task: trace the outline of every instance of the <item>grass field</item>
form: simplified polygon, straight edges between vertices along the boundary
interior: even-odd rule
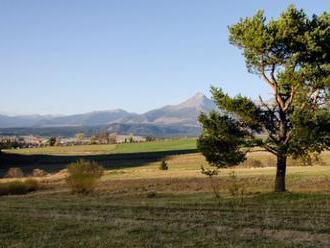
[[[247,163],[235,168],[222,169],[212,181],[200,173],[200,166],[208,166],[203,157],[199,153],[175,154],[179,150],[194,150],[194,142],[185,140],[121,145],[113,148],[103,147],[110,153],[117,151],[125,166],[113,167],[109,165],[94,194],[88,195],[73,195],[64,182],[65,172],[56,173],[38,179],[42,187],[40,191],[20,196],[0,196],[0,247],[330,247],[330,153],[323,153],[321,157],[323,162],[314,166],[299,166],[291,161],[288,170],[287,185],[290,192],[282,194],[272,194],[275,171],[275,167],[249,168],[254,160],[258,160],[264,165],[272,164],[274,158],[264,153],[251,153]],[[133,158],[139,158],[138,154],[146,155],[157,154],[166,154],[166,149],[175,149],[166,155],[147,161],[141,158],[139,164]],[[169,171],[159,171],[160,159],[168,160]],[[232,187],[239,187],[242,193],[234,196],[231,192]],[[218,198],[213,194],[214,186],[222,197]],[[229,175],[234,171],[236,175],[236,179]],[[88,152],[88,148],[77,148]],[[0,179],[1,183],[9,179]],[[93,152],[99,152],[93,147]]]
[[[15,150],[4,150],[4,152],[17,154],[24,155],[35,155],[39,154],[48,155],[88,155],[111,154],[131,153],[152,152],[162,151],[183,150],[196,149],[196,140],[192,139],[178,139],[176,140],[165,140],[149,142],[137,143],[127,143],[115,145],[85,145],[64,147],[56,146],[52,147],[32,148],[23,149]]]
[[[107,173],[93,195],[86,196],[72,195],[67,187],[60,181],[55,184],[44,178],[45,189],[23,196],[9,196],[0,198],[0,237],[2,247],[187,247],[191,246],[202,247],[328,247],[330,239],[330,187],[330,170],[328,166],[318,167],[293,167],[289,169],[288,186],[294,193],[272,194],[274,170],[270,168],[248,169],[235,169],[240,184],[246,187],[245,196],[233,197],[227,192],[232,182],[228,175],[231,169],[224,169],[218,179],[222,198],[217,200],[212,193],[209,180],[193,169],[189,172],[188,164],[172,170],[159,172],[158,178],[154,165],[146,165],[135,170],[131,169],[127,171],[115,170]]]
[[[165,159],[169,156],[173,155],[182,154],[193,153],[197,152],[196,147],[196,140],[192,139],[178,139],[174,140],[164,140],[151,142],[111,145],[90,145],[59,147],[53,147],[35,148],[15,150],[5,150],[0,156],[0,177],[4,175],[8,168],[13,167],[21,167],[26,173],[30,173],[35,168],[39,168],[49,172],[55,172],[60,170],[66,168],[67,164],[74,162],[80,159],[85,159],[98,161],[101,164],[108,169],[123,167],[132,167],[141,166],[145,164]]]

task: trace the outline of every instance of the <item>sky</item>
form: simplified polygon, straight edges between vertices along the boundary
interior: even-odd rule
[[[238,22],[240,18],[254,15],[257,10],[263,9],[267,17],[276,17],[290,4],[295,4],[297,8],[302,8],[310,15],[330,10],[330,0],[304,0],[298,1],[276,0],[226,0],[55,0],[0,0],[0,113],[13,114],[72,114],[99,110],[124,109],[130,112],[142,113],[169,104],[176,104],[200,92],[208,96],[211,84],[222,88],[231,95],[240,93],[254,99],[260,95],[265,98],[271,98],[271,92],[267,85],[257,76],[247,72],[241,51],[228,43],[228,26]]]

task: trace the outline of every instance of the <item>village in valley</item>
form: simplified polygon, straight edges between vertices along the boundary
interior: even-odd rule
[[[148,136],[146,137],[138,136],[133,134],[123,135],[119,135],[115,133],[110,133],[104,132],[91,136],[87,136],[83,133],[78,133],[73,137],[46,137],[31,135],[26,135],[18,136],[14,135],[6,136],[0,136],[0,143],[7,144],[14,149],[29,148],[45,147],[50,146],[68,146],[85,145],[108,144],[134,143],[139,142],[152,141],[156,138]]]

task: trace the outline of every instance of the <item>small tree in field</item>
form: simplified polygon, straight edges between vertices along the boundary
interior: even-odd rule
[[[3,140],[0,140],[0,155],[2,151],[2,150],[7,148],[7,142]]]
[[[224,109],[227,114],[212,112],[207,115],[203,113],[200,117],[200,121],[203,127],[203,131],[198,141],[198,147],[210,163],[218,167],[235,165],[245,160],[246,154],[250,148],[259,147],[277,156],[277,170],[275,184],[275,192],[282,192],[286,190],[285,181],[287,160],[287,156],[300,157],[313,152],[319,153],[330,147],[330,121],[329,100],[330,78],[330,15],[326,13],[308,18],[303,10],[298,10],[291,5],[277,20],[271,19],[268,23],[262,11],[258,11],[256,15],[251,18],[242,19],[236,24],[229,28],[231,43],[241,49],[249,72],[257,74],[261,78],[269,85],[273,93],[274,101],[266,103],[260,96],[260,104],[256,104],[248,98],[242,96],[230,97],[220,89],[212,87],[211,91],[215,102],[219,108]]]
[[[168,170],[168,164],[166,160],[162,160],[164,161],[161,161],[159,168],[161,170]]]
[[[54,146],[55,145],[57,140],[56,137],[50,137],[48,141],[49,145],[50,146]]]

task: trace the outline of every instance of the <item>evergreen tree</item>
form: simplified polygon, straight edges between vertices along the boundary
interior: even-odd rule
[[[212,87],[211,92],[216,105],[221,109],[225,110],[225,114],[214,112],[200,115],[200,120],[203,130],[198,142],[198,147],[212,165],[219,167],[229,166],[238,164],[244,160],[248,151],[255,147],[259,147],[277,156],[277,170],[275,184],[275,192],[282,192],[286,190],[285,181],[287,161],[288,156],[299,157],[314,152],[318,153],[330,148],[330,119],[329,104],[330,74],[330,15],[326,12],[318,16],[314,14],[310,19],[302,10],[298,10],[292,5],[277,18],[267,21],[262,11],[258,11],[252,18],[241,19],[238,23],[229,27],[231,44],[241,49],[249,72],[256,74],[268,84],[273,92],[274,100],[270,103],[264,101],[260,96],[260,104],[257,104],[248,98],[240,95],[233,97],[228,96],[220,89]]]

